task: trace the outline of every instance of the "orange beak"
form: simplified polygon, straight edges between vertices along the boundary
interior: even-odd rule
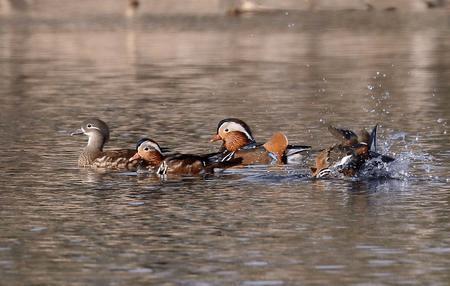
[[[222,140],[222,137],[218,134],[214,135],[211,139],[210,142],[214,142],[217,141]]]
[[[143,158],[138,154],[140,153],[136,153],[136,154],[132,156],[129,160],[130,161],[132,161],[137,160]]]

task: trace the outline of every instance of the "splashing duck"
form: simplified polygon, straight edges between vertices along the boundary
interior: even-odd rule
[[[336,138],[340,140],[340,143],[332,145],[332,146],[321,151],[317,156],[315,162],[315,166],[311,168],[313,178],[321,178],[326,177],[337,171],[345,176],[356,176],[368,160],[375,158],[379,158],[382,162],[387,163],[394,161],[394,159],[388,156],[382,155],[376,151],[376,142],[377,124],[372,130],[370,134],[364,129],[361,131],[359,136],[354,132],[350,130],[337,128],[332,126],[328,127],[329,132]]]

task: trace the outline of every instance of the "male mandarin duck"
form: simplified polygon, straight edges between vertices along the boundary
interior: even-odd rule
[[[318,178],[326,177],[334,171],[338,171],[346,176],[356,176],[365,163],[369,160],[375,158],[380,158],[382,162],[387,163],[394,161],[394,159],[388,156],[382,155],[376,152],[376,140],[377,126],[375,126],[370,134],[364,129],[361,131],[359,136],[350,130],[341,129],[330,126],[327,128],[332,135],[342,141],[338,144],[335,144],[330,147],[325,149],[318,154],[315,161],[315,167],[311,168],[313,177]]]
[[[91,167],[108,169],[125,170],[129,170],[133,171],[137,169],[139,160],[129,160],[135,153],[135,151],[131,149],[108,150],[104,151],[103,148],[105,144],[109,139],[110,135],[109,128],[105,122],[97,118],[86,119],[82,124],[81,128],[70,134],[73,135],[87,135],[89,138],[88,143],[79,156],[78,161],[78,166],[83,167],[91,166]]]
[[[223,169],[237,165],[241,163],[241,159],[236,159],[225,162],[217,161],[216,157],[217,153],[203,155],[183,154],[175,154],[167,156],[163,155],[159,144],[153,140],[148,138],[143,138],[137,142],[135,155],[129,159],[130,161],[139,160],[143,160],[141,167],[160,176],[171,175],[194,175],[213,174],[215,168]]]
[[[275,133],[270,140],[263,144],[258,144],[253,137],[250,127],[242,120],[235,118],[228,118],[219,122],[216,133],[211,140],[211,142],[218,141],[222,141],[223,143],[220,152],[222,152],[222,160],[225,161],[231,158],[242,158],[242,165],[257,164],[268,164],[273,162],[282,163],[287,163],[289,159],[303,152],[310,150],[311,146],[289,145],[287,137],[283,133],[279,132]]]

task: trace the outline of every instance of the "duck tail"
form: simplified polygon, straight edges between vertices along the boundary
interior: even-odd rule
[[[288,140],[286,136],[281,132],[277,132],[271,137],[269,141],[268,141],[263,145],[266,150],[276,155],[277,157],[278,162],[282,162],[283,161],[283,157],[288,146]]]
[[[377,152],[377,131],[378,125],[375,125],[370,134],[370,139],[368,145],[369,153],[372,158],[380,158],[382,162],[387,163],[389,163],[396,160],[394,158],[386,155],[383,155]]]
[[[290,143],[287,147],[285,152],[287,157],[301,153],[307,151],[311,151],[312,147],[311,146],[303,145],[290,145]]]
[[[375,125],[370,134],[368,145],[368,149],[373,152],[377,152],[377,147],[376,149],[377,143],[377,129],[378,125]]]
[[[236,166],[242,163],[242,158],[233,158],[227,161],[223,161],[212,162],[208,163],[206,167],[205,168],[207,173],[213,173],[214,171],[214,169],[225,169]]]

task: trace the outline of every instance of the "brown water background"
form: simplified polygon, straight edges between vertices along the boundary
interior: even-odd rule
[[[0,18],[0,283],[4,285],[425,285],[448,285],[450,281],[449,159],[450,69],[449,16],[445,13],[411,14],[361,11],[304,13],[276,11],[272,13],[234,17],[219,15],[189,15],[169,16],[145,14],[130,18],[115,13],[51,16],[29,13]],[[149,136],[173,150],[187,152],[210,152],[219,147],[208,142],[219,120],[231,116],[242,118],[251,126],[257,139],[262,142],[277,130],[285,131],[291,142],[323,147],[335,142],[325,129],[328,123],[357,130],[380,124],[379,149],[399,159],[390,171],[394,179],[312,180],[307,177],[307,166],[255,167],[228,171],[207,179],[186,178],[163,182],[129,173],[102,174],[76,168],[77,155],[87,140],[68,136],[86,117],[97,116],[108,122],[112,131],[109,147],[133,147],[138,137]]]

